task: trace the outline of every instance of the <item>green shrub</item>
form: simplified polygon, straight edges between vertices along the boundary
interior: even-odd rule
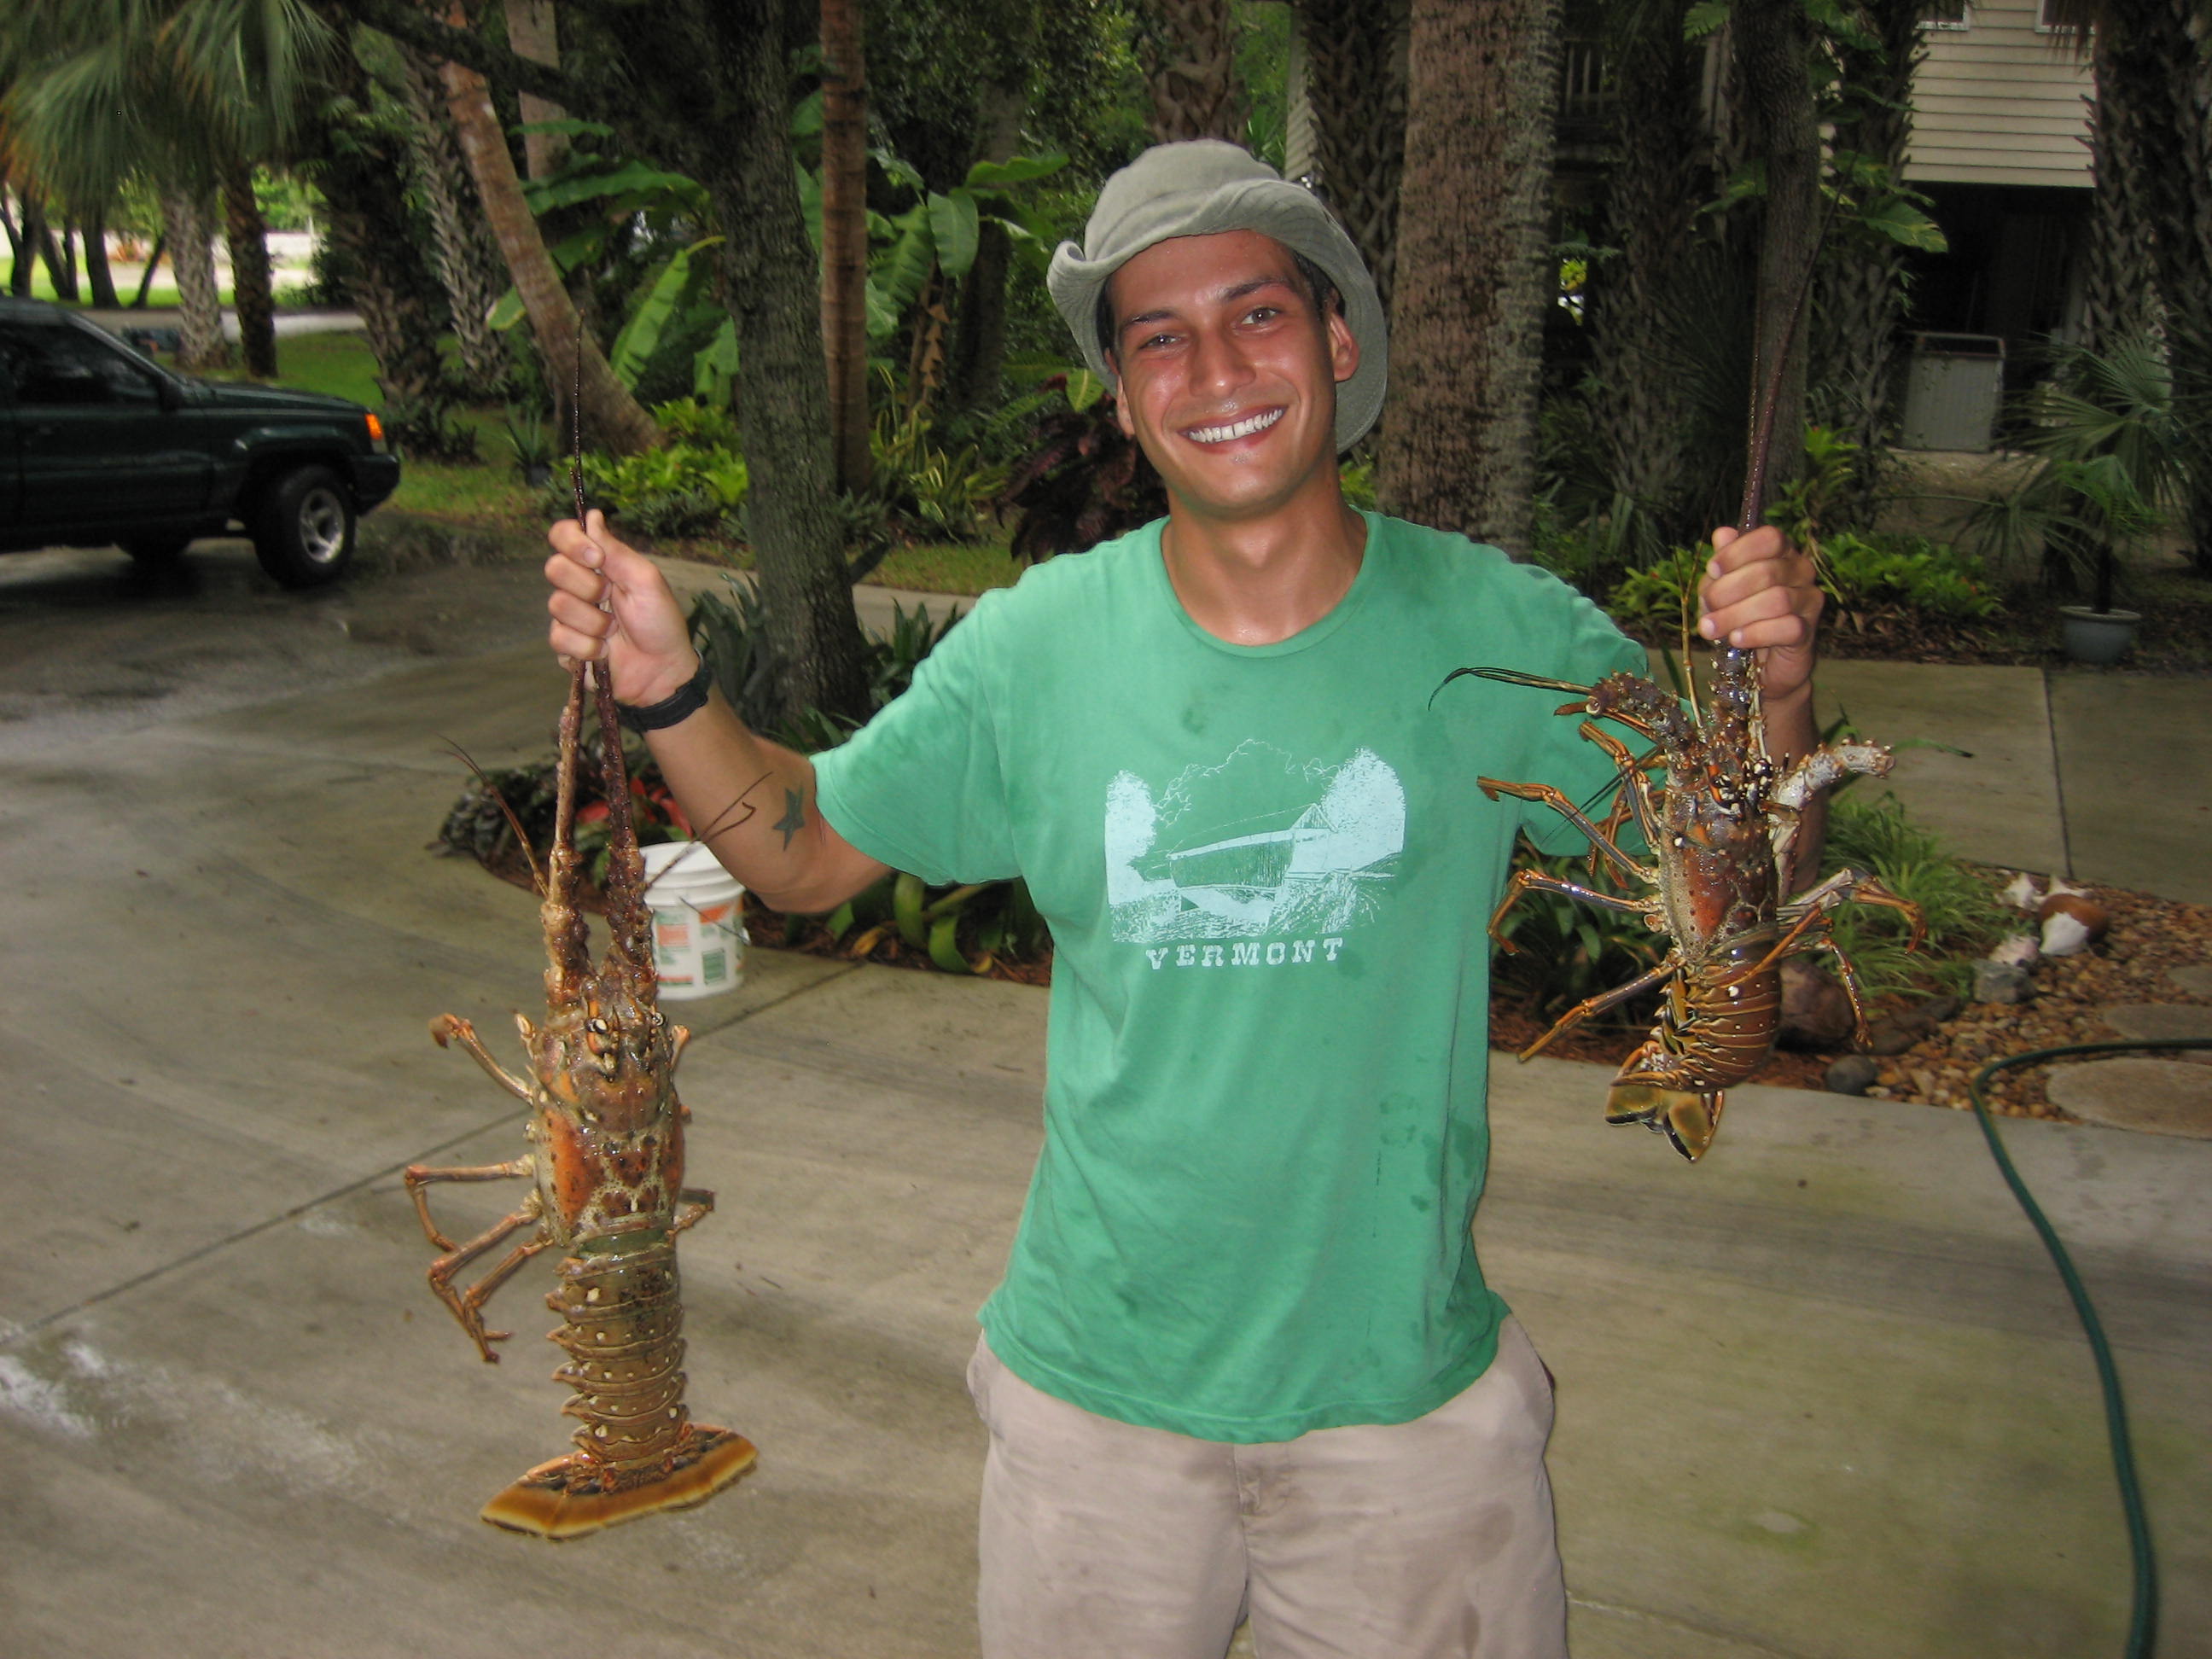
[[[926,410],[917,407],[902,419],[888,410],[878,418],[870,437],[873,467],[872,490],[897,527],[916,539],[970,542],[984,536],[983,516],[989,502],[1006,484],[1007,469],[985,460],[977,443],[961,444],[949,453],[934,446]]]
[[[748,487],[748,472],[744,458],[720,446],[680,442],[619,459],[586,453],[580,464],[587,501],[631,528],[655,536],[740,534],[741,514]],[[550,501],[557,516],[568,516],[574,509],[565,477],[548,485]]]
[[[1620,623],[1660,630],[1695,624],[1698,590],[1713,552],[1709,544],[1675,549],[1651,565],[1630,573],[1613,589],[1606,604],[1609,611]]]
[[[727,409],[714,407],[688,397],[663,403],[651,411],[657,424],[673,439],[700,446],[721,448],[735,453],[738,448],[738,437],[734,418]]]
[[[1895,609],[1929,620],[1964,623],[1987,619],[2002,610],[2001,599],[1990,590],[1980,561],[1972,555],[1918,536],[1838,534],[1822,543],[1819,556],[1820,585],[1839,610],[1850,616]]]
[[[1980,871],[1954,856],[1937,836],[1909,822],[1902,805],[1890,793],[1867,803],[1845,795],[1832,798],[1820,868],[1824,875],[1849,866],[1873,874],[1899,897],[1919,905],[1928,933],[1919,953],[1905,949],[1910,925],[1901,915],[1887,908],[1845,904],[1832,913],[1834,940],[1853,962],[1868,997],[1918,988],[1931,980],[1963,993],[1971,984],[1972,962],[2019,922],[2017,914],[2006,908]]]
[[[1534,1014],[1553,1020],[1574,1005],[1635,978],[1654,968],[1666,952],[1666,939],[1647,927],[1642,917],[1584,903],[1564,895],[1532,890],[1522,894],[1499,927],[1514,949],[1494,956],[1492,975],[1502,991],[1525,999]],[[1642,897],[1646,895],[1625,893],[1608,873],[1593,874],[1583,859],[1540,855],[1523,842],[1517,849],[1513,868],[1529,868],[1614,896]],[[1625,1005],[1608,1022],[1640,1024],[1649,1018],[1656,994],[1648,994]]]

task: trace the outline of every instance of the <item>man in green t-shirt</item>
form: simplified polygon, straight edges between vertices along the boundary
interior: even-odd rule
[[[1023,875],[1055,938],[1043,1147],[1004,1279],[987,1304],[969,1384],[992,1435],[980,1528],[983,1646],[988,1656],[1219,1656],[1245,1613],[1261,1655],[1564,1655],[1565,1601],[1542,1459],[1552,1415],[1548,1376],[1475,1261],[1469,1229],[1485,1174],[1488,921],[1518,832],[1565,852],[1579,837],[1540,805],[1483,797],[1477,775],[1545,780],[1581,799],[1610,779],[1605,756],[1524,688],[1468,681],[1431,700],[1453,667],[1493,664],[1583,684],[1644,660],[1599,611],[1548,576],[1459,537],[1350,509],[1340,496],[1336,456],[1373,425],[1384,390],[1384,320],[1358,252],[1318,201],[1231,145],[1159,146],[1108,181],[1085,237],[1054,257],[1053,295],[1169,490],[1167,519],[988,594],[921,667],[909,690],[847,744],[811,760],[757,738],[706,688],[678,607],[651,564],[592,523],[553,531],[551,644],[567,658],[600,656],[693,823],[721,823],[739,791],[769,807],[710,838],[728,868],[778,908],[826,910],[895,866],[938,882]],[[1820,605],[1808,562],[1768,531],[1720,533],[1705,593],[1707,635],[1761,648],[1771,750],[1808,752],[1813,629]]]

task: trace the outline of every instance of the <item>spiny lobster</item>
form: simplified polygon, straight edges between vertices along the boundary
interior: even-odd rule
[[[1778,778],[1766,751],[1754,653],[1729,647],[1717,653],[1709,714],[1684,706],[1649,679],[1616,672],[1589,686],[1498,668],[1457,669],[1444,684],[1464,675],[1574,694],[1556,713],[1585,714],[1580,735],[1603,749],[1619,769],[1614,808],[1601,825],[1553,785],[1478,777],[1477,784],[1492,800],[1506,794],[1551,806],[1589,836],[1593,871],[1601,863],[1656,890],[1647,899],[1623,898],[1525,868],[1514,875],[1489,927],[1501,951],[1516,948],[1499,929],[1509,911],[1532,888],[1644,918],[1648,927],[1671,936],[1673,949],[1648,973],[1573,1006],[1520,1056],[1525,1061],[1580,1022],[1650,988],[1667,988],[1651,1036],[1629,1056],[1608,1088],[1607,1121],[1645,1124],[1692,1162],[1705,1155],[1718,1127],[1727,1089],[1750,1078],[1769,1057],[1779,1029],[1782,959],[1813,949],[1832,954],[1863,1042],[1866,1017],[1856,970],[1831,935],[1830,912],[1847,900],[1896,908],[1911,919],[1914,947],[1923,935],[1919,911],[1869,874],[1845,868],[1787,902],[1781,902],[1782,873],[1790,868],[1802,809],[1818,793],[1849,774],[1886,775],[1894,757],[1878,744],[1823,744]],[[1620,825],[1632,819],[1653,852],[1649,864],[1630,855],[1616,842]],[[1657,745],[1641,757],[1596,721],[1610,719]],[[1661,769],[1665,781],[1655,790],[1650,773]]]
[[[690,1034],[660,1012],[645,880],[610,674],[604,660],[575,666],[561,720],[554,842],[538,884],[547,956],[547,1013],[540,1024],[516,1014],[532,1079],[516,1078],[489,1053],[469,1021],[447,1013],[430,1023],[437,1043],[459,1042],[500,1085],[529,1105],[529,1152],[507,1163],[460,1168],[408,1167],[403,1177],[428,1239],[441,1252],[428,1280],[488,1363],[500,1358],[490,1345],[511,1334],[484,1328],[486,1302],[532,1256],[556,1245],[564,1254],[548,1305],[565,1320],[549,1337],[570,1356],[554,1377],[575,1390],[562,1411],[582,1420],[571,1453],[534,1467],[485,1504],[481,1518],[495,1525],[558,1540],[646,1514],[704,1502],[751,1466],[757,1450],[741,1434],[692,1422],[687,1412],[676,1238],[712,1211],[712,1193],[684,1186],[685,1109],[678,1097],[673,1074]],[[574,837],[587,672],[599,729],[601,775],[608,806],[607,951],[595,969],[578,890],[583,865]],[[457,1244],[432,1221],[425,1189],[433,1183],[528,1177],[534,1185],[516,1209],[477,1237]],[[525,1236],[471,1285],[456,1286],[459,1273],[519,1233]],[[584,520],[583,487],[572,465],[579,523]]]

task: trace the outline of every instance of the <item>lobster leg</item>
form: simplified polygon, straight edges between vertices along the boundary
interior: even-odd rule
[[[443,1014],[430,1022],[430,1034],[441,1048],[452,1042],[457,1041],[501,1086],[526,1103],[533,1099],[532,1086],[504,1069],[483,1044],[471,1022],[456,1015]]]
[[[1657,900],[1633,901],[1607,894],[1526,868],[1516,872],[1509,883],[1507,891],[1491,920],[1488,933],[1502,952],[1516,955],[1520,948],[1498,932],[1502,921],[1527,890],[1532,889],[1562,894],[1591,905],[1624,914],[1654,915],[1658,909]]]
[[[1575,1006],[1517,1057],[1523,1062],[1533,1058],[1559,1036],[1594,1015],[1601,1012],[1639,992],[1660,985],[1684,967],[1684,958],[1676,951],[1645,974]]]
[[[1917,951],[1925,939],[1925,921],[1918,906],[1899,896],[1874,876],[1850,867],[1838,872],[1780,908],[1778,919],[1792,923],[1802,910],[1816,908],[1824,913],[1844,902],[1858,902],[1895,909],[1907,916],[1912,927],[1907,949]]]
[[[1540,783],[1514,783],[1487,777],[1477,777],[1478,787],[1493,801],[1503,793],[1549,805],[1589,837],[1594,854],[1601,852],[1626,872],[1649,885],[1658,885],[1658,872],[1637,863],[1624,852],[1571,800],[1554,786]]]
[[[554,1242],[544,1235],[518,1245],[480,1279],[464,1291],[457,1291],[452,1282],[459,1271],[523,1227],[538,1224],[540,1218],[533,1194],[532,1200],[496,1224],[483,1234],[433,1263],[426,1276],[433,1291],[447,1306],[477,1347],[485,1363],[498,1363],[499,1357],[489,1344],[511,1336],[511,1332],[487,1331],[483,1321],[483,1305],[524,1262]]]
[[[503,1164],[452,1168],[435,1168],[421,1164],[408,1166],[403,1173],[403,1183],[410,1196],[429,1242],[441,1250],[451,1251],[459,1248],[434,1224],[428,1211],[426,1187],[441,1182],[469,1182],[533,1176],[536,1166],[528,1154]]]
[[[1848,956],[1825,931],[1816,947],[1834,957],[1838,977],[1854,1015],[1855,1025],[1853,1044],[1855,1048],[1864,1051],[1870,1039],[1869,1027],[1865,1008],[1862,986],[1855,966]]]
[[[690,1229],[713,1212],[714,1206],[714,1193],[706,1189],[685,1188],[679,1193],[679,1200],[670,1231],[673,1235]]]

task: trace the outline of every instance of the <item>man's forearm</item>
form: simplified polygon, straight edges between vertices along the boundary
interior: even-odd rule
[[[775,908],[805,914],[830,909],[876,878],[884,867],[859,853],[827,827],[816,805],[814,769],[810,758],[750,732],[717,692],[702,708],[677,724],[649,732],[647,742],[696,836],[738,879]]]

